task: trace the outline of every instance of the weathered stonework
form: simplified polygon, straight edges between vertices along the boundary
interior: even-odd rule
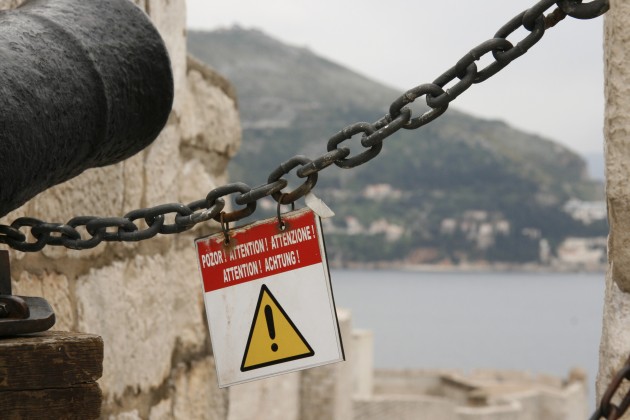
[[[353,418],[353,407],[352,396],[354,392],[353,365],[349,362],[343,362],[319,367],[303,371],[300,387],[301,396],[300,407],[301,411],[300,420],[315,420],[320,419],[341,420]],[[350,311],[338,309],[337,313],[339,325],[345,352],[346,360],[352,358],[352,323]]]
[[[15,284],[13,293],[17,295],[32,296],[37,296],[45,298],[55,309],[57,321],[52,330],[63,331],[67,331],[72,330],[75,324],[75,316],[69,282],[67,276],[58,273],[50,274],[46,272],[40,275],[34,275],[26,271],[23,271]]]
[[[78,251],[49,247],[41,252],[29,254],[11,251],[12,277],[15,293],[45,297],[55,309],[57,320],[56,329],[91,332],[102,336],[105,344],[104,375],[99,382],[104,395],[103,418],[120,419],[226,419],[228,414],[228,392],[217,388],[213,358],[206,324],[193,239],[217,228],[211,221],[181,235],[159,237],[138,243],[103,243],[92,250]],[[231,85],[212,70],[186,57],[185,0],[138,0],[133,2],[147,12],[165,40],[172,62],[175,86],[175,103],[166,127],[152,145],[131,158],[116,165],[85,171],[82,175],[46,191],[2,219],[3,224],[23,215],[54,222],[64,222],[77,215],[121,216],[134,209],[172,202],[186,203],[203,198],[210,189],[227,182],[226,165],[239,148],[241,132],[236,101]],[[16,7],[18,1],[0,0],[0,8]]]
[[[630,71],[628,64],[630,49],[630,33],[627,29],[630,6],[627,2],[611,1],[611,10],[605,18],[606,50],[605,54],[606,70],[606,112],[605,121],[606,143],[606,191],[610,224],[609,253],[612,275],[616,284],[625,292],[630,292],[630,183],[627,182],[630,171],[630,163],[628,159],[630,152],[630,99]]]
[[[218,391],[213,357],[207,357],[189,364],[180,363],[177,367],[174,385],[175,392],[173,399],[173,419],[226,419],[228,406],[228,390]]]
[[[111,399],[120,398],[130,386],[134,392],[151,390],[159,387],[172,369],[172,360],[178,352],[185,352],[193,355],[202,354],[207,340],[200,297],[198,280],[186,265],[195,267],[196,262],[192,253],[172,252],[172,255],[137,256],[130,260],[117,261],[77,279],[76,290],[77,313],[79,318],[78,329],[82,331],[90,331],[102,336],[106,343],[103,382],[109,383],[107,397]]]
[[[18,6],[24,2],[26,0],[0,0],[0,10],[3,10],[12,9]]]
[[[630,2],[619,0],[610,0],[610,10],[605,17],[605,104],[605,128],[606,190],[610,231],[608,245],[608,268],[606,276],[606,290],[597,390],[599,400],[616,371],[624,364],[630,354],[630,337],[627,332],[630,321],[630,185],[628,181],[630,174]],[[620,391],[620,395],[628,391],[628,385],[624,384]],[[630,414],[626,414],[623,418],[630,418]]]
[[[441,399],[424,396],[397,395],[395,396],[385,396],[357,397],[354,401],[354,409],[355,411],[353,419],[359,420],[395,419],[400,420],[459,420],[455,414],[455,406],[452,402]],[[493,419],[498,417],[494,415]]]
[[[229,412],[227,420],[253,420],[257,419],[272,420],[300,420],[300,379],[301,371],[234,386],[229,388]]]

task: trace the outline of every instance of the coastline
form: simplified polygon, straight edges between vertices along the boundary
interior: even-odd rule
[[[531,263],[524,264],[479,262],[456,264],[446,264],[442,263],[434,264],[416,264],[405,261],[383,261],[367,263],[348,261],[350,262],[329,261],[329,265],[331,269],[340,270],[392,270],[426,272],[507,272],[542,273],[581,273],[600,274],[605,275],[606,271],[606,264],[590,265],[547,265]]]

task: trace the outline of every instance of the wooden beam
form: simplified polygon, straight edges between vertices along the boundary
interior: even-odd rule
[[[102,376],[103,344],[101,337],[95,335],[69,332],[53,332],[49,331],[25,336],[0,338],[0,417],[10,419],[32,418],[43,419],[55,419],[70,418],[93,419],[99,417],[102,398],[101,392],[96,380]]]

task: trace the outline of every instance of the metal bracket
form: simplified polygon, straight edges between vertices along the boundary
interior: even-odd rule
[[[40,297],[29,297],[12,295],[11,277],[9,255],[8,251],[4,250],[0,250],[0,337],[45,331],[52,327],[55,323],[55,315],[53,310],[47,301]]]

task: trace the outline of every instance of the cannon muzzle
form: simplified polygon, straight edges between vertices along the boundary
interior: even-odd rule
[[[43,190],[74,177],[86,169],[116,163],[140,151],[155,139],[167,121],[173,98],[173,81],[169,57],[162,39],[145,14],[129,0],[31,0],[14,10],[0,12],[0,95],[3,105],[0,111],[0,217],[18,207]]]

